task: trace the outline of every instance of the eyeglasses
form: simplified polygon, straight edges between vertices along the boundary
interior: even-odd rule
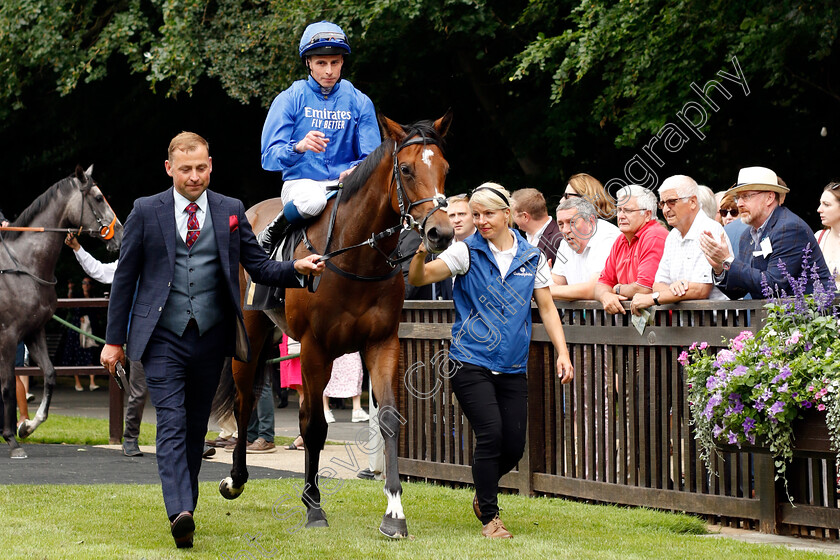
[[[732,217],[736,217],[739,215],[739,211],[736,207],[732,209],[720,209],[719,212],[721,218],[726,218],[728,214],[732,216]]]
[[[669,208],[673,208],[679,200],[683,200],[691,197],[686,195],[685,197],[681,197],[667,200],[658,202],[658,207],[661,209],[665,208],[666,203]]]
[[[637,212],[643,212],[647,210],[645,209],[628,209],[624,207],[618,207],[617,209],[617,213],[631,214]]]
[[[577,198],[582,198],[582,195],[577,193],[571,192],[564,192],[564,193],[561,198],[562,199]]]
[[[737,194],[733,197],[736,204],[740,201],[744,201],[745,202],[758,195],[764,192],[753,192],[751,193],[741,194]]]

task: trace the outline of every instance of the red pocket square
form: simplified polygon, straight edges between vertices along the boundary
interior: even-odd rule
[[[232,216],[229,216],[229,221],[230,231],[231,233],[237,230],[239,226],[238,216],[234,215],[230,215]]]

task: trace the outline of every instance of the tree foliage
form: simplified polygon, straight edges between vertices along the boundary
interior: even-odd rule
[[[700,76],[713,74],[735,56],[748,66],[753,77],[758,77],[760,86],[772,92],[778,103],[789,104],[805,89],[817,89],[840,103],[840,92],[833,89],[828,68],[840,25],[840,6],[835,2],[798,0],[766,1],[641,0],[614,2],[599,0],[582,0],[569,17],[573,26],[558,33],[541,33],[518,56],[514,79],[521,79],[534,73],[551,75],[551,100],[555,105],[567,96],[569,90],[591,81],[599,91],[592,101],[590,112],[592,118],[603,125],[610,123],[618,127],[616,145],[633,145],[643,133],[655,132],[682,104],[688,85]],[[550,16],[553,11],[549,3],[532,1],[522,18],[532,20]]]

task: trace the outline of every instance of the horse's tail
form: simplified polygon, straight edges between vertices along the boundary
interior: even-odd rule
[[[211,416],[217,423],[226,419],[232,415],[238,402],[238,395],[232,371],[232,358],[226,358],[222,370],[218,387],[212,403]],[[258,400],[265,385],[266,376],[270,370],[271,365],[266,363],[273,344],[265,343],[258,358],[253,381],[255,401]]]

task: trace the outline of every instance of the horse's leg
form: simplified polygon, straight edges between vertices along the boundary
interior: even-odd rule
[[[401,502],[402,489],[399,477],[398,460],[398,438],[401,424],[404,420],[397,410],[392,384],[397,372],[399,353],[399,340],[396,334],[390,338],[367,346],[364,354],[367,367],[371,377],[371,386],[379,405],[378,421],[384,441],[386,472],[384,491],[388,501],[387,508],[380,526],[380,532],[391,538],[403,538],[408,536],[407,525]]]
[[[254,389],[254,378],[258,365],[260,354],[268,336],[273,329],[273,325],[262,312],[254,311],[245,311],[243,317],[251,348],[251,361],[244,363],[232,359],[232,373],[238,396],[235,413],[237,423],[238,437],[234,450],[230,477],[223,479],[220,484],[219,491],[226,499],[233,499],[239,496],[244,490],[244,486],[248,479],[246,456],[248,426],[255,400]]]
[[[22,422],[17,431],[19,438],[25,438],[32,434],[39,425],[46,421],[56,381],[56,371],[49,357],[44,328],[42,328],[25,340],[30,356],[44,373],[44,384],[43,397],[34,419]]]
[[[0,397],[2,401],[2,422],[2,436],[10,446],[10,458],[26,458],[27,454],[15,438],[15,429],[17,416],[15,376],[14,371],[14,361],[16,342],[7,336],[4,340],[0,340]]]
[[[301,497],[307,509],[306,528],[329,527],[327,519],[320,502],[320,490],[317,485],[320,454],[323,449],[327,434],[328,426],[324,415],[323,402],[323,393],[331,375],[332,361],[326,359],[324,349],[320,347],[314,337],[307,332],[301,341],[301,364],[304,398],[299,415],[300,432],[305,444],[305,485]]]

